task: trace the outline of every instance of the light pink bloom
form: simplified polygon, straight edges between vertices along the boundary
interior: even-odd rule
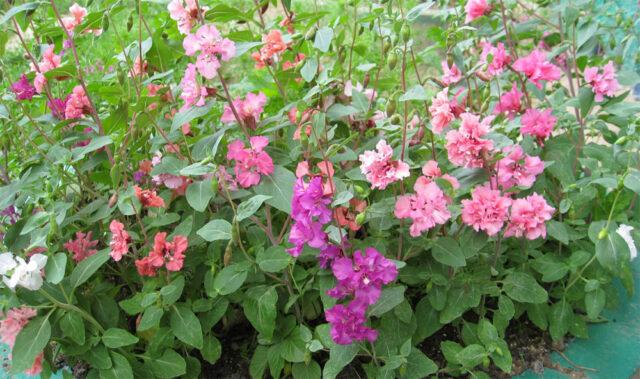
[[[491,189],[486,185],[477,187],[472,191],[472,199],[466,199],[461,201],[462,205],[462,221],[466,224],[473,227],[475,231],[483,230],[490,236],[497,234],[501,229],[507,219],[509,207],[511,203],[511,198],[501,195],[500,191]]]
[[[521,109],[521,101],[523,94],[517,87],[514,82],[510,91],[503,93],[493,111],[494,114],[505,113],[508,118],[512,120],[515,116]]]
[[[243,123],[248,127],[254,130],[260,120],[260,117],[264,109],[267,99],[264,93],[260,92],[256,94],[248,92],[244,100],[238,97],[233,101],[233,105]],[[225,123],[232,123],[237,121],[230,106],[226,103],[223,114],[221,117],[221,121]]]
[[[185,102],[180,111],[187,109],[195,105],[199,107],[205,105],[205,98],[207,95],[207,89],[199,84],[197,79],[196,66],[193,64],[189,63],[186,69],[180,84],[182,91],[180,96]]]
[[[362,93],[371,101],[375,99],[377,95],[375,90],[370,88],[364,89],[363,85],[360,82],[356,83],[355,90]],[[351,97],[353,92],[354,87],[350,79],[345,83],[344,90],[344,94],[349,97]]]
[[[446,127],[456,118],[451,108],[450,101],[448,98],[448,88],[445,87],[444,89],[437,93],[436,97],[432,101],[429,111],[431,115],[431,123],[433,127],[432,129],[434,133],[441,134]]]
[[[451,216],[447,206],[448,201],[444,194],[437,184],[424,176],[420,176],[417,180],[414,186],[415,194],[400,196],[396,202],[394,214],[398,219],[407,218],[411,218],[413,222],[410,228],[410,235],[414,237],[420,236],[425,230],[429,230],[438,224],[444,224]]]
[[[372,188],[385,189],[389,184],[409,176],[409,165],[401,160],[392,160],[393,154],[393,149],[389,146],[385,140],[380,140],[376,146],[376,151],[366,151],[358,157],[361,163],[361,172],[366,176],[367,180],[372,184]]]
[[[116,220],[112,220],[110,224],[109,228],[112,234],[112,237],[110,243],[110,255],[114,261],[120,261],[124,255],[128,254],[128,244],[132,241],[128,233],[124,228],[123,224]]]
[[[148,64],[146,60],[141,60],[140,56],[137,56],[133,64],[133,68],[129,72],[129,77],[139,77],[143,75],[147,70]]]
[[[75,27],[81,24],[88,13],[86,8],[82,7],[75,2],[69,9],[70,15],[62,18],[63,24],[66,29],[71,33],[75,28]]]
[[[613,62],[609,61],[602,69],[602,73],[599,73],[599,67],[586,67],[584,71],[584,80],[592,86],[592,90],[595,94],[595,99],[598,103],[603,100],[605,95],[612,98],[620,88],[620,86],[615,76],[615,68]]]
[[[53,45],[49,45],[43,54],[42,59],[38,64],[38,68],[41,73],[45,73],[60,66],[61,64],[61,56],[55,54],[54,50],[55,46]],[[30,63],[31,71],[38,71],[33,63]]]
[[[480,62],[487,65],[486,74],[491,77],[499,74],[503,72],[504,67],[510,63],[511,57],[507,54],[503,43],[498,43],[495,47],[490,43],[486,41],[481,42],[482,50]],[[489,62],[490,58],[491,55],[491,62]]]
[[[464,167],[473,168],[483,167],[488,154],[493,148],[493,141],[481,138],[489,132],[489,123],[493,120],[493,116],[488,117],[481,121],[479,116],[474,115],[470,113],[464,113],[460,116],[462,120],[460,129],[449,131],[446,136],[447,143],[446,146],[449,160],[456,165]]]
[[[437,162],[433,160],[428,160],[422,168],[422,173],[427,177],[431,179],[437,178],[439,177],[449,182],[454,190],[460,187],[459,181],[454,177],[448,174],[443,175],[439,167]]]
[[[19,308],[13,308],[8,311],[5,318],[0,323],[0,340],[12,349],[15,344],[16,337],[22,329],[26,326],[30,319],[37,315],[37,310],[23,306]],[[43,353],[39,353],[36,357],[32,366],[24,372],[29,375],[38,375],[42,370],[42,365]]]
[[[528,187],[532,186],[536,179],[537,175],[543,172],[544,168],[544,163],[537,157],[526,155],[520,145],[514,145],[502,149],[506,156],[498,161],[496,166],[498,183],[505,190],[515,186]]]
[[[461,72],[458,68],[454,62],[450,68],[446,60],[441,61],[441,66],[443,71],[442,82],[447,86],[454,84],[461,80],[462,76]]]
[[[208,79],[214,78],[220,65],[219,59],[226,61],[230,60],[236,54],[235,45],[230,39],[222,38],[216,27],[211,24],[207,24],[200,27],[195,34],[188,34],[183,41],[183,45],[186,55],[191,56],[198,52],[200,52],[197,58],[196,65],[199,73],[204,77]]]
[[[259,183],[262,175],[269,175],[273,173],[274,167],[272,159],[264,149],[269,143],[268,138],[261,136],[255,136],[250,138],[250,148],[245,148],[245,143],[241,140],[236,140],[228,145],[227,160],[235,160],[235,165],[234,170],[238,184],[244,188],[248,188]]]
[[[558,67],[548,61],[545,53],[541,50],[535,49],[528,56],[517,59],[513,65],[513,68],[517,71],[525,74],[527,78],[535,84],[537,88],[542,89],[542,84],[539,82],[543,80],[548,81],[555,81],[560,79],[561,71]]]
[[[465,6],[465,10],[466,14],[465,23],[469,23],[475,19],[480,17],[490,10],[490,6],[488,5],[486,0],[468,0]]]
[[[46,78],[43,74],[38,72],[35,76],[34,81],[34,83],[33,83],[37,93],[39,94],[43,92],[45,87],[47,83],[47,79]]]
[[[553,207],[549,206],[544,198],[535,193],[525,198],[514,200],[511,209],[510,221],[505,232],[504,236],[508,237],[512,236],[519,237],[523,236],[530,240],[536,239],[540,237],[546,237],[546,229],[545,222],[551,219],[555,210]]]
[[[534,109],[529,109],[521,116],[521,126],[520,130],[523,135],[530,135],[537,138],[539,143],[550,136],[556,123],[557,119],[552,114],[552,110],[548,109],[541,111]]]
[[[72,92],[68,98],[66,103],[65,110],[65,119],[81,118],[83,114],[91,112],[91,104],[82,86],[78,85],[74,87]]]
[[[199,10],[195,0],[172,0],[167,7],[171,18],[177,22],[180,33],[185,34],[189,33],[197,20],[199,11],[204,12],[209,8],[203,7]]]

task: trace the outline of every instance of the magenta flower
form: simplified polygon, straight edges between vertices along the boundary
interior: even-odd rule
[[[16,96],[17,100],[31,100],[36,93],[36,89],[29,81],[26,76],[27,75],[22,74],[19,80],[11,84],[10,89]]]
[[[552,114],[552,110],[548,109],[541,111],[534,109],[529,109],[521,116],[521,126],[520,130],[523,135],[529,135],[537,138],[539,143],[550,136],[556,123],[557,119]]]
[[[428,230],[439,224],[444,224],[451,216],[447,206],[447,200],[443,192],[436,184],[425,176],[421,176],[417,180],[414,186],[415,194],[399,196],[395,206],[395,216],[400,219],[405,218],[409,218],[413,220],[410,230],[410,235],[414,237],[420,236],[423,231]]]
[[[325,311],[325,318],[331,324],[330,333],[332,338],[335,343],[345,345],[351,344],[354,341],[366,341],[374,342],[377,338],[377,331],[364,325],[366,321],[365,313],[366,309],[353,302],[346,306],[339,304]]]
[[[82,86],[78,85],[74,87],[72,92],[69,96],[66,101],[65,110],[65,118],[68,119],[81,118],[85,113],[89,113],[91,109],[91,104]]]
[[[506,156],[498,161],[496,167],[498,184],[505,190],[515,186],[528,187],[532,186],[535,181],[537,176],[543,172],[544,168],[544,164],[539,157],[535,157],[524,154],[522,147],[519,145],[514,145],[502,149]]]
[[[66,104],[69,98],[68,95],[65,99],[55,98],[52,99],[52,101],[47,101],[47,105],[52,112],[52,115],[60,120],[64,120],[65,116]]]
[[[456,165],[471,168],[478,168],[483,167],[486,158],[488,154],[493,148],[493,141],[481,138],[489,133],[489,123],[493,120],[492,116],[488,117],[481,121],[479,117],[470,113],[464,113],[460,115],[462,121],[460,129],[449,131],[446,136],[447,143],[446,146],[449,160]]]
[[[362,164],[361,171],[372,185],[372,188],[384,189],[390,184],[401,179],[410,176],[408,164],[400,160],[392,160],[393,150],[385,140],[380,140],[376,146],[376,151],[366,151],[358,157]]]
[[[536,49],[531,52],[528,56],[517,59],[512,67],[517,71],[525,74],[527,78],[535,84],[537,88],[542,89],[542,84],[539,82],[543,80],[548,81],[555,81],[560,79],[561,71],[558,67],[548,61],[544,52]]]
[[[305,244],[308,244],[311,248],[324,249],[327,247],[328,236],[323,230],[324,225],[330,222],[332,218],[331,210],[328,207],[331,201],[331,197],[324,195],[321,177],[314,177],[307,183],[301,178],[296,181],[291,205],[291,216],[294,221],[290,231],[289,240],[295,246],[287,250],[291,255],[295,257],[299,256]],[[324,254],[332,254],[329,250]]]
[[[535,193],[525,198],[514,200],[511,209],[510,221],[504,234],[505,238],[511,236],[520,237],[524,236],[531,241],[540,237],[546,237],[546,229],[545,222],[551,219],[555,210],[553,207],[549,206],[544,198]]]
[[[197,58],[196,65],[198,72],[207,79],[212,79],[217,75],[217,71],[220,66],[219,58],[223,61],[227,61],[235,56],[235,45],[230,39],[222,38],[217,28],[213,25],[202,25],[195,34],[188,34],[183,41],[183,45],[186,55],[191,56],[198,52],[200,52]]]
[[[491,189],[487,186],[481,186],[475,188],[472,193],[472,199],[462,200],[462,221],[466,224],[473,227],[475,231],[483,230],[490,236],[497,234],[501,229],[507,219],[509,207],[511,204],[511,199],[505,196],[501,195],[500,191]]]
[[[495,107],[493,112],[494,114],[505,113],[509,120],[513,120],[516,114],[520,112],[521,106],[521,101],[523,94],[517,87],[513,82],[511,91],[505,92],[500,98],[498,103]]]
[[[274,167],[272,159],[264,149],[270,143],[266,137],[258,136],[250,137],[250,148],[245,148],[245,143],[241,140],[236,140],[228,145],[227,159],[235,161],[234,171],[239,184],[244,188],[247,188],[257,184],[260,182],[261,175],[269,175],[273,173]]]
[[[621,88],[615,76],[615,68],[613,62],[609,61],[602,69],[602,73],[599,73],[599,67],[586,67],[584,71],[584,78],[586,82],[590,84],[595,95],[595,99],[598,103],[603,100],[605,95],[609,97],[615,96],[615,93]]]

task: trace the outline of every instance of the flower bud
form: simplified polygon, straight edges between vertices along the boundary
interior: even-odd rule
[[[390,100],[387,102],[385,111],[387,115],[387,117],[390,117],[394,115],[396,111],[396,101],[392,99],[388,99]]]
[[[218,192],[219,184],[217,176],[214,175],[211,179],[210,183],[213,193],[217,193]]]
[[[110,173],[112,184],[116,189],[119,186],[121,177],[120,174],[120,170],[119,166],[116,164],[111,168]]]
[[[362,225],[366,222],[366,212],[362,212],[357,215],[355,219],[356,223],[361,226]]]
[[[229,241],[225,250],[225,252],[223,258],[223,263],[225,267],[228,266],[231,261],[233,254],[232,241]]]
[[[392,70],[396,67],[398,61],[398,57],[396,52],[395,51],[390,53],[387,60],[388,67],[391,71]]]
[[[103,31],[104,32],[108,31],[109,27],[109,17],[105,14],[102,19],[102,23],[101,27]]]
[[[601,240],[605,239],[608,235],[608,230],[605,228],[602,228],[598,234],[598,239]]]
[[[133,14],[131,13],[128,18],[127,21],[126,27],[128,32],[131,31],[131,30],[133,26]]]
[[[111,208],[113,208],[116,204],[118,200],[118,195],[119,194],[115,193],[110,197],[108,204],[108,207]]]
[[[389,120],[392,125],[400,125],[402,121],[402,120],[399,114],[394,114]]]
[[[307,41],[313,40],[317,31],[317,27],[315,26],[312,27],[312,28],[308,30],[304,37]]]
[[[407,23],[404,23],[401,29],[400,33],[402,38],[405,43],[408,42],[411,37],[411,32],[409,27]]]
[[[385,39],[384,43],[383,44],[383,53],[386,54],[389,50],[391,48],[391,44],[389,40]]]
[[[368,192],[365,188],[358,184],[355,184],[354,187],[356,193],[361,197],[366,197],[368,193]]]

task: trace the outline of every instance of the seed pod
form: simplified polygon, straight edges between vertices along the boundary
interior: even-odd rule
[[[391,71],[392,70],[396,67],[398,61],[398,57],[396,52],[395,51],[390,53],[387,60],[388,67]]]
[[[162,38],[162,39],[166,40],[168,38],[168,34],[166,32],[162,32],[161,36]]]
[[[389,40],[385,39],[384,43],[383,44],[383,53],[386,54],[389,50],[391,48],[391,44]]]
[[[366,197],[368,191],[360,185],[359,184],[355,184],[354,187],[356,193],[361,197]]]
[[[234,220],[232,227],[232,240],[234,243],[239,245],[240,239],[240,237],[239,226],[236,220]]]
[[[119,66],[118,65],[117,72],[117,77],[118,81],[121,86],[125,86],[126,80],[126,72]]]
[[[399,124],[403,121],[402,120],[399,114],[394,114],[389,120],[392,125],[401,125]]]
[[[624,136],[622,137],[621,137],[617,140],[615,142],[616,145],[621,145],[627,142],[628,140],[628,136]]]
[[[55,214],[51,214],[50,216],[49,223],[49,230],[48,237],[49,241],[57,235],[59,229],[58,226],[56,219]]]
[[[385,111],[387,115],[387,117],[390,117],[394,115],[396,111],[396,101],[393,99],[389,99],[389,101],[387,102]]]
[[[364,26],[361,26],[358,32],[358,35],[362,35],[362,33],[363,33],[365,29]]]
[[[366,219],[366,214],[365,212],[361,212],[363,213],[359,213],[356,217],[355,220],[357,224],[358,225],[362,225],[365,223]]]
[[[363,84],[363,85],[365,88],[369,85],[370,79],[370,74],[367,72],[364,77]]]
[[[407,23],[404,23],[401,29],[400,33],[402,38],[405,43],[408,42],[411,37],[411,32],[409,27]]]
[[[113,208],[117,203],[118,199],[118,195],[119,194],[115,193],[110,197],[108,204],[108,207],[111,208]]]
[[[133,14],[131,13],[128,18],[127,21],[126,27],[128,32],[131,31],[131,30],[133,26]]]
[[[104,32],[108,31],[110,25],[109,21],[109,17],[105,14],[102,19],[102,23],[101,27],[103,31]]]
[[[314,39],[317,31],[317,27],[315,26],[314,26],[306,32],[304,39],[309,41]]]
[[[233,254],[232,241],[229,241],[225,250],[225,252],[223,258],[223,263],[225,267],[228,266],[233,256]]]

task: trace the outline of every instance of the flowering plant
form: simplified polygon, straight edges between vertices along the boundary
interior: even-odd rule
[[[630,68],[636,58],[631,12],[617,14],[616,27],[569,4],[554,6],[517,0],[469,0],[464,3],[393,0],[316,3],[289,0],[244,2],[181,0],[162,2],[99,0],[82,4],[53,1],[7,5],[0,22],[4,36],[13,33],[3,71],[5,87],[0,110],[2,157],[0,199],[2,230],[0,261],[2,312],[0,340],[12,348],[11,372],[48,373],[61,369],[90,377],[219,377],[229,356],[239,358],[240,375],[254,377],[334,378],[347,369],[373,377],[423,378],[437,373],[452,376],[493,377],[528,367],[507,343],[516,326],[525,324],[559,342],[570,336],[587,338],[587,323],[600,321],[603,307],[616,305],[615,277],[632,292],[631,261],[636,255],[640,184],[637,106],[623,89],[638,77]]]

